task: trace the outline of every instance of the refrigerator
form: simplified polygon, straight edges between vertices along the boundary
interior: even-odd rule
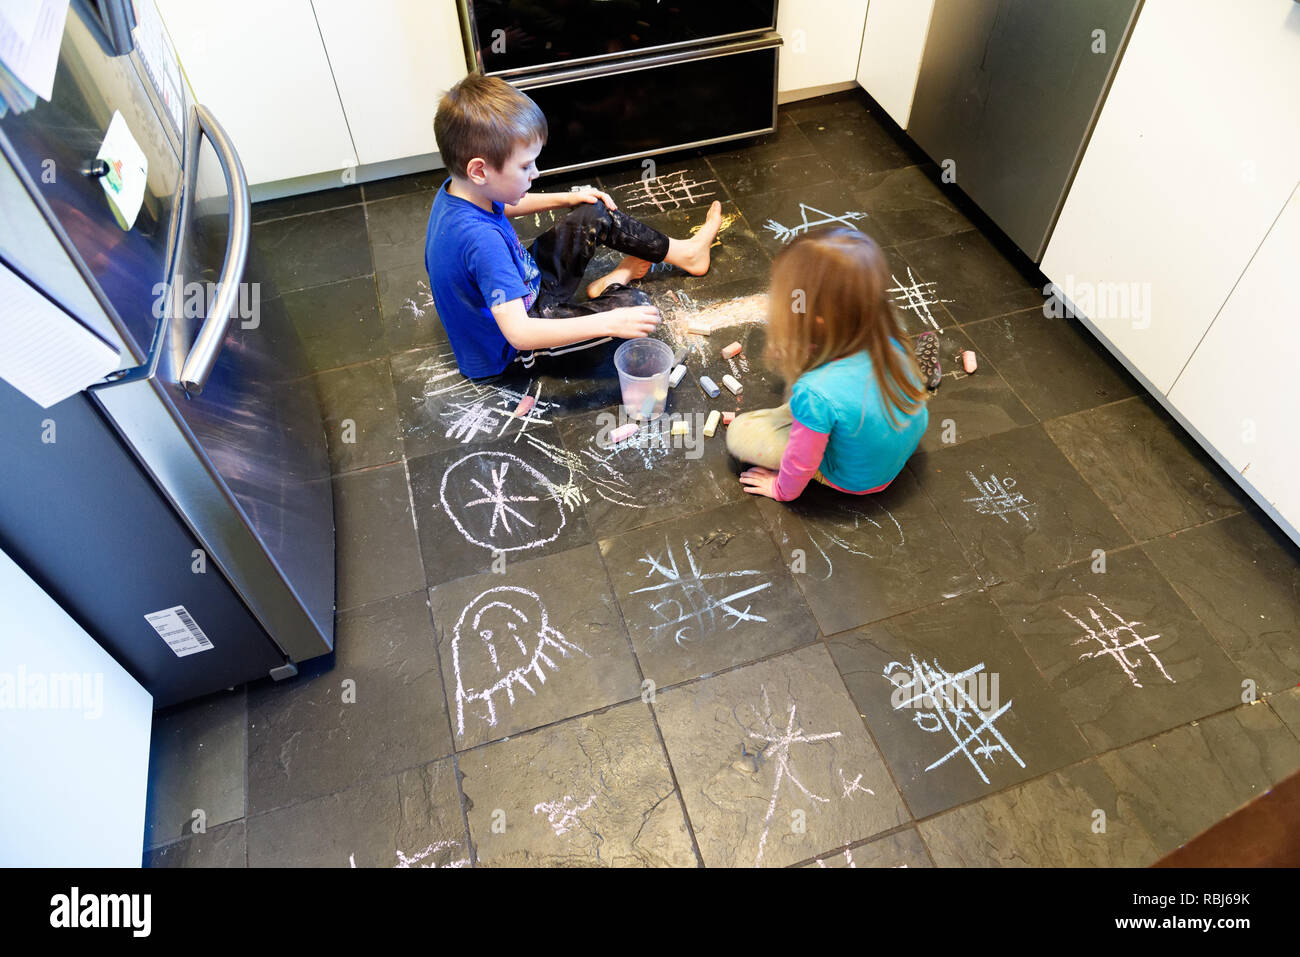
[[[0,263],[59,315],[119,354],[118,368],[47,409],[5,380],[0,382],[0,547],[153,696],[157,708],[263,677],[279,679],[296,674],[299,662],[332,652],[335,587],[333,501],[322,414],[300,341],[251,244],[249,191],[237,150],[215,116],[195,100],[150,0],[73,0],[64,26],[50,98],[0,118]],[[109,138],[120,156],[138,148],[145,174],[140,202],[111,201],[103,179],[117,168],[99,160]],[[28,348],[24,360],[58,373],[67,356]],[[233,56],[231,69],[248,68]]]

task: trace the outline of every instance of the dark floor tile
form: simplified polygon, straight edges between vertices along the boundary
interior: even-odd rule
[[[271,220],[306,214],[362,203],[362,193],[360,186],[352,185],[338,188],[319,190],[302,194],[257,202],[251,205],[252,223],[257,224]]]
[[[411,174],[390,177],[365,183],[361,187],[366,202],[373,202],[418,192],[438,190],[449,175],[447,169],[434,169]]]
[[[922,818],[1086,758],[1087,746],[994,605],[985,594],[965,596],[828,639],[831,654],[914,816]]]
[[[780,189],[762,191],[739,196],[737,204],[752,229],[759,237],[763,248],[768,255],[775,256],[793,239],[821,226],[845,226],[869,234],[881,247],[890,245],[892,241],[880,223],[865,212],[854,191],[838,180],[802,184],[796,179],[794,185],[785,182]]]
[[[1146,867],[1159,857],[1149,834],[1129,810],[1115,786],[1096,762],[1091,760],[920,823],[919,828],[937,864],[943,867]]]
[[[1263,516],[1253,510],[1224,520],[1146,543],[1143,549],[1246,677],[1256,683],[1259,692],[1278,691],[1300,683],[1300,550]]]
[[[431,191],[420,191],[364,205],[376,272],[388,271],[405,266],[422,266],[425,262],[425,249],[429,217],[434,197]]]
[[[429,586],[491,570],[494,561],[538,557],[572,549],[594,540],[581,508],[581,494],[568,468],[554,463],[530,445],[515,444],[513,438],[503,438],[466,450],[459,447],[408,460],[420,544]],[[559,448],[560,440],[554,426],[543,426],[527,433],[538,441]]]
[[[150,759],[145,816],[145,847],[151,847],[198,833],[197,828],[210,830],[245,816],[245,782],[247,705],[244,687],[231,692],[220,692],[155,713],[150,743]]]
[[[866,121],[873,117],[866,99],[860,90],[852,89],[808,98],[782,105],[779,109],[780,116],[794,121],[800,124],[808,124],[824,120],[851,120]]]
[[[640,696],[641,677],[597,548],[588,546],[538,559],[505,563],[499,570],[433,587],[430,597],[458,751]]]
[[[253,226],[252,238],[260,259],[265,263],[269,279],[279,294],[373,274],[376,268],[371,258],[365,209],[361,204],[266,222]]]
[[[1280,720],[1300,739],[1300,688],[1294,687],[1269,696],[1267,700],[1269,705]]]
[[[928,174],[925,166],[910,166],[871,174],[856,193],[861,208],[868,213],[897,244],[937,237],[972,229],[972,224]]]
[[[930,425],[920,441],[920,449],[933,451],[1035,423],[1034,417],[990,362],[981,361],[974,344],[964,332],[955,327],[939,332],[939,355],[943,376],[942,383],[929,400]],[[977,372],[965,374],[960,354],[968,350],[977,352]]]
[[[361,781],[347,790],[248,819],[248,863],[250,867],[464,867],[471,863],[453,762],[450,758],[376,779]]]
[[[402,442],[399,432],[392,379],[386,358],[316,375],[316,383],[321,402],[332,472],[338,473],[396,461],[402,457]]]
[[[406,469],[400,463],[336,476],[333,481],[336,546],[337,587],[336,609],[343,610],[385,598],[408,593],[424,585],[424,575],[407,484]]]
[[[813,483],[793,503],[780,503],[761,497],[758,503],[824,634],[828,635],[940,601],[977,588],[979,583],[952,535],[912,475],[905,469],[886,491],[867,496],[850,496]]]
[[[934,452],[918,451],[909,464],[985,585],[1093,558],[1093,550],[1130,544],[1133,540],[1049,438],[1040,424],[991,436]]]
[[[1041,309],[1031,309],[1015,314],[970,324],[963,328],[981,351],[991,359],[1003,377],[1035,415],[1044,420],[1073,413],[1140,394],[1141,387],[1087,330],[1073,320],[1043,317]]]
[[[679,797],[648,708],[638,700],[595,715],[577,718],[466,753],[458,759],[478,863],[489,866],[533,866],[698,867]],[[504,814],[505,828],[497,826]]]
[[[1139,548],[1107,553],[1104,565],[1089,561],[996,587],[990,592],[1063,706],[1098,754],[1239,704],[1243,692],[1242,675]]]
[[[909,816],[824,646],[817,645],[658,694],[654,707],[704,863],[708,866],[784,866],[813,858],[907,823]]]
[[[818,858],[804,867],[841,868],[930,868],[934,865],[926,848],[915,828],[909,828],[884,837]]]
[[[150,868],[243,868],[247,866],[247,854],[245,821],[241,819],[146,852],[143,861],[143,866]]]
[[[644,675],[658,686],[666,686],[803,645],[816,639],[818,629],[753,503],[746,501],[703,512],[599,542],[601,552]]]
[[[374,279],[368,276],[342,282],[318,286],[285,295],[282,301],[301,339],[309,366],[315,373],[384,356],[389,350],[379,312]]]
[[[715,160],[727,164],[738,161],[760,164],[813,154],[815,150],[795,121],[784,110],[778,114],[777,128],[774,132],[743,140],[730,142],[706,148],[705,153],[707,160],[716,171]],[[724,183],[730,191],[733,184],[729,181]]]
[[[1098,761],[1115,784],[1125,805],[1151,835],[1161,856],[1170,852],[1213,825],[1300,768],[1300,744],[1266,706],[1244,706],[1102,756]]]
[[[728,190],[735,197],[786,189],[797,183],[804,187],[830,182],[836,178],[835,171],[828,162],[813,152],[796,155],[772,155],[761,157],[743,153],[709,157],[709,164],[718,178],[725,183]]]
[[[932,280],[938,280],[945,295],[946,308],[960,324],[1043,305],[1042,290],[976,229],[969,230],[901,244],[900,253],[917,272]]]
[[[599,184],[612,197],[620,210],[638,219],[646,219],[654,215],[672,212],[696,211],[695,221],[699,221],[701,213],[715,200],[727,204],[729,193],[703,158],[660,157],[635,161],[600,171]]]
[[[1161,411],[1150,397],[1140,396],[1044,423],[1047,432],[1135,538],[1140,541],[1231,515],[1241,509],[1243,494],[1170,416]]]
[[[895,139],[877,117],[859,110],[814,118],[798,119],[799,126],[819,155],[832,165],[842,180],[855,186],[862,185],[872,173],[914,165],[921,157],[909,151]]]
[[[428,274],[424,264],[420,263],[382,271],[376,274],[380,307],[386,338],[392,353],[447,343],[446,333],[439,318],[430,288]]]
[[[377,778],[451,754],[453,745],[435,650],[435,634],[423,590],[356,608],[338,614],[333,668],[315,668],[283,682],[263,682],[249,688],[249,814],[256,814],[348,788],[358,781]]]

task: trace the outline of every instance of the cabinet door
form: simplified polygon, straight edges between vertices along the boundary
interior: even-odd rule
[[[784,41],[780,56],[778,92],[784,92],[852,81],[855,77],[867,7],[867,0],[782,0],[778,6],[777,29]]]
[[[1043,272],[1063,289],[1070,285],[1095,301],[1092,309],[1081,309],[1111,344],[1162,393],[1168,392],[1235,284],[1300,176],[1300,4],[1290,0],[1225,3],[1220,0],[1145,0],[1043,259]],[[1115,291],[1136,290],[1149,307],[1138,313]]]
[[[433,119],[440,96],[468,73],[455,0],[374,0],[360,9],[353,0],[313,0],[313,5],[360,162],[366,164],[434,153]]]
[[[902,129],[907,127],[935,0],[871,0],[867,13],[857,75],[858,82],[881,106]]]
[[[157,0],[157,5],[197,100],[212,110],[229,133],[240,155],[250,186],[354,167],[358,162],[313,11],[309,0],[229,0],[217,6],[185,0]]]
[[[1168,395],[1171,402],[1219,453],[1290,523],[1292,536],[1300,526],[1300,445],[1296,441],[1295,419],[1300,407],[1300,382],[1288,368],[1300,352],[1300,285],[1294,280],[1300,257],[1300,190],[1298,186]]]

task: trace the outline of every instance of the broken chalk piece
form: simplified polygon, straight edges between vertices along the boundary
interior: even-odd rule
[[[677,364],[669,376],[669,387],[676,387],[680,382],[686,371],[686,366],[683,364]]]
[[[722,422],[724,426],[729,426],[736,417],[737,413],[733,411],[724,411],[722,414]]]
[[[716,398],[720,393],[720,389],[712,379],[705,375],[701,375],[698,381],[700,386],[710,398]]]
[[[687,353],[687,349],[684,347],[679,347],[674,353],[672,360],[672,366],[676,366],[683,363]]]
[[[742,390],[742,384],[731,375],[728,374],[723,376],[723,384],[734,394],[739,394]]]
[[[704,436],[711,437],[715,434],[721,415],[719,411],[715,409],[710,412],[703,429]]]
[[[721,350],[721,355],[725,358],[729,359],[741,353],[744,350],[740,342],[733,342]]]
[[[692,334],[705,335],[710,335],[711,329],[708,323],[702,322],[693,322],[688,324],[688,332]]]
[[[971,374],[975,372],[977,368],[976,354],[972,351],[968,350],[962,353],[962,362],[965,373]]]
[[[689,424],[687,419],[683,418],[674,421],[671,428],[671,435],[683,435],[687,434]]]
[[[512,414],[515,417],[521,417],[531,411],[535,403],[535,397],[531,396],[524,396]]]
[[[609,440],[613,444],[623,441],[635,433],[640,426],[636,423],[629,423],[612,430],[609,434]]]

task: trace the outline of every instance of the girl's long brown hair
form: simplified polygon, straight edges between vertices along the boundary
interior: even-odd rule
[[[910,340],[898,322],[889,301],[890,272],[883,253],[870,237],[852,228],[838,226],[811,231],[793,240],[777,257],[773,265],[766,357],[790,386],[802,373],[864,350],[869,353],[876,381],[892,424],[897,428],[896,409],[910,415],[919,409],[925,394]],[[892,339],[904,345],[903,353],[893,346]]]

